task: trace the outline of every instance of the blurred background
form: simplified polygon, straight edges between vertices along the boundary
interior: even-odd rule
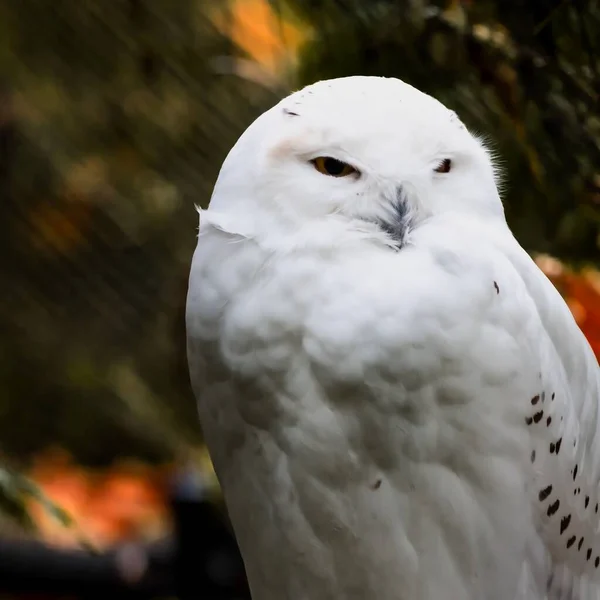
[[[359,73],[400,77],[455,109],[469,128],[487,136],[505,172],[504,195],[508,220],[517,237],[562,292],[595,351],[600,356],[600,165],[600,5],[594,0],[57,0],[0,0],[0,466],[0,539],[36,538],[56,548],[92,547],[101,551],[132,540],[150,543],[174,536],[173,483],[183,473],[192,473],[213,490],[216,485],[202,437],[189,384],[185,354],[184,305],[198,219],[194,204],[205,206],[224,156],[250,122],[288,92],[319,79]]]

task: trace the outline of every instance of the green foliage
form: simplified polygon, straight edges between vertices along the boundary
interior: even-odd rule
[[[47,497],[37,485],[29,479],[21,474],[8,468],[0,468],[0,512],[11,519],[27,531],[37,531],[35,522],[31,515],[28,504],[32,499],[41,504],[45,511],[58,522],[65,527],[71,527],[75,524],[69,514]]]

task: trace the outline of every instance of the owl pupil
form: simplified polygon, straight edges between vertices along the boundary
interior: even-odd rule
[[[450,172],[452,165],[452,164],[450,159],[444,159],[440,165],[435,169],[436,172],[441,173],[446,173]]]
[[[346,165],[342,162],[332,158],[326,158],[323,165],[327,173],[333,176],[336,176],[342,174],[344,170]]]

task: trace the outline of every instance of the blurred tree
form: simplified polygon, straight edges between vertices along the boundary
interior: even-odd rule
[[[242,129],[273,100],[273,91],[250,80],[218,73],[211,62],[217,57],[242,55],[226,34],[217,29],[208,15],[224,2],[149,0],[56,0],[26,0],[0,4],[0,143],[1,227],[0,350],[0,436],[3,451],[24,458],[52,443],[62,443],[87,463],[105,463],[120,454],[133,454],[155,461],[196,443],[200,436],[194,401],[188,391],[183,325],[187,273],[198,223],[193,203],[206,203],[220,164]]]

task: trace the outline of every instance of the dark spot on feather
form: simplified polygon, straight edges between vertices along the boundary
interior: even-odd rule
[[[532,450],[531,455],[531,463],[534,463],[535,461],[536,455],[536,451],[534,450]]]
[[[547,516],[551,516],[555,514],[558,510],[560,505],[558,498],[555,502],[548,506],[547,512]]]
[[[284,108],[283,111],[286,115],[291,116],[299,116],[299,114],[290,110],[286,108]]]
[[[596,503],[595,508],[595,513],[598,513],[599,506],[598,503]]]
[[[539,494],[539,500],[542,501],[546,500],[552,491],[552,485],[550,485],[540,491]]]
[[[525,421],[527,425],[531,425],[533,421],[532,417],[526,417]]]
[[[578,467],[578,465],[576,464],[573,471],[573,479],[574,481],[577,475]]]
[[[573,545],[576,539],[576,537],[574,534],[572,537],[567,540],[566,547],[569,548]]]
[[[499,287],[496,281],[492,282],[494,283],[494,287],[497,293],[498,295],[500,291],[499,288]]]
[[[541,398],[542,404],[545,400],[545,391],[543,391],[541,395]]]
[[[379,479],[371,486],[373,490],[375,490],[379,489],[382,483],[382,481],[383,480]]]
[[[595,560],[595,568],[599,568],[598,567],[600,564],[600,557],[597,556]]]
[[[542,419],[543,415],[543,411],[539,411],[533,415],[533,420],[536,424],[537,423]]]
[[[562,441],[562,438],[560,438],[556,443],[556,454],[558,455]]]
[[[587,508],[589,504],[589,496],[585,495],[587,496],[585,496],[584,507]]]
[[[538,394],[531,399],[531,403],[532,405],[536,405],[538,402],[540,398],[540,397]]]
[[[586,556],[586,560],[589,561],[591,557],[592,551],[592,550],[590,547],[587,551]]]
[[[580,551],[582,547],[584,541],[584,537],[582,536],[578,544],[578,551]]]
[[[560,528],[560,534],[563,534],[564,532],[569,526],[571,519],[571,514],[567,515],[561,519]]]
[[[552,393],[551,398],[552,402],[555,398],[555,393]]]
[[[555,443],[551,442],[549,447],[551,455],[553,452],[554,454],[555,448]]]
[[[550,426],[552,419],[552,417],[550,416],[548,416],[546,422],[548,427],[549,426]]]

